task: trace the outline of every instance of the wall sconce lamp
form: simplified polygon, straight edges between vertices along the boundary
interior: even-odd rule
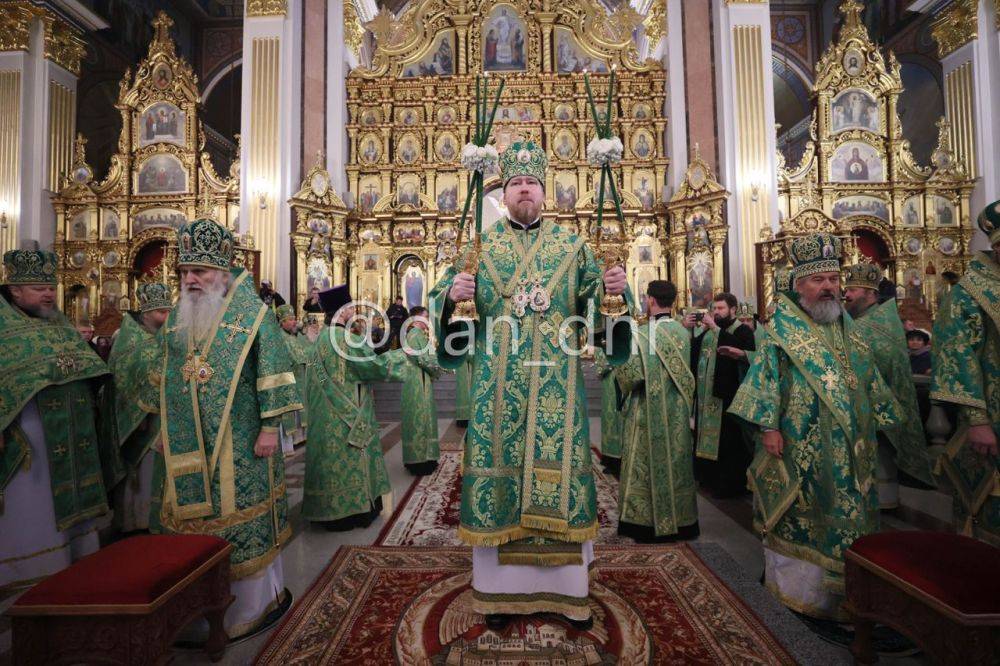
[[[268,206],[269,192],[269,188],[267,182],[262,179],[256,181],[254,192],[254,196],[257,200],[259,209],[266,210]]]
[[[755,182],[751,184],[751,200],[754,202],[758,202],[760,198],[760,187],[759,183]]]
[[[0,201],[0,230],[6,230],[10,227],[7,219],[7,206],[6,202]]]

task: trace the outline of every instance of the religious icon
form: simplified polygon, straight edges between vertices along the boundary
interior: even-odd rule
[[[642,208],[646,210],[653,208],[655,195],[650,185],[651,179],[647,171],[641,174],[637,172],[633,177],[633,183],[637,178],[639,185],[635,188],[634,193],[640,201]]]
[[[368,134],[361,138],[361,153],[360,157],[362,162],[369,163],[373,163],[377,161],[381,154],[381,139],[376,135],[372,134]]]
[[[845,72],[850,76],[858,76],[863,72],[864,66],[864,57],[860,50],[856,48],[850,48],[845,53],[842,62]]]
[[[638,248],[638,258],[640,263],[652,263],[653,259],[652,247],[648,245],[640,245]]]
[[[557,208],[561,210],[572,210],[576,207],[577,193],[576,177],[572,174],[561,174],[556,178],[555,187],[555,199]]]
[[[559,133],[555,151],[558,156],[563,159],[571,159],[575,156],[576,150],[576,141],[569,132],[565,130]]]
[[[162,154],[156,154],[143,162],[136,177],[135,194],[183,193],[187,188],[187,177],[186,172],[179,159],[172,155]]]
[[[836,182],[880,182],[884,180],[884,170],[882,160],[874,147],[862,142],[847,142],[838,147],[831,160],[830,165],[832,180]]]
[[[71,237],[75,240],[85,240],[87,237],[87,220],[86,220],[88,213],[83,211],[74,216],[71,225]]]
[[[946,198],[939,196],[935,196],[931,198],[934,209],[935,221],[938,226],[952,226],[955,222],[954,205]]]
[[[408,164],[415,162],[418,156],[418,149],[415,140],[411,137],[408,136],[403,139],[399,152],[399,157],[402,162]]]
[[[608,72],[606,63],[602,60],[589,55],[581,48],[570,30],[564,29],[557,29],[556,38],[556,48],[557,72],[562,73],[579,73],[585,71],[604,73]]]
[[[170,84],[172,80],[172,72],[169,66],[162,62],[154,71],[152,77],[154,87],[160,90],[166,89]]]
[[[573,119],[574,115],[574,111],[572,106],[567,104],[561,104],[556,107],[556,119],[560,121],[568,121]]]
[[[365,254],[364,259],[363,265],[365,271],[378,271],[377,254]]]
[[[501,71],[524,70],[526,61],[525,53],[526,29],[523,21],[506,6],[496,6],[491,12],[481,29],[484,36],[483,49],[483,70],[488,71]]]
[[[888,207],[885,201],[871,196],[857,195],[840,198],[835,202],[832,213],[832,217],[837,220],[854,216],[869,216],[888,221],[889,217]]]
[[[166,102],[158,102],[147,108],[142,114],[140,121],[140,146],[144,146],[159,142],[167,142],[181,145],[185,145],[185,113],[173,104]]]
[[[440,124],[452,124],[455,120],[455,111],[450,107],[444,107],[439,109],[437,117]]]
[[[879,131],[879,112],[877,102],[867,92],[856,89],[851,89],[841,93],[831,104],[831,131],[835,132],[855,128],[875,132]]]
[[[434,48],[424,58],[419,61],[405,66],[402,73],[402,78],[409,78],[421,76],[449,76],[454,74],[454,54],[452,46],[452,31],[447,31],[440,35]]]
[[[404,294],[407,309],[419,306],[423,304],[423,295],[424,277],[423,272],[419,266],[415,264],[411,264],[406,269],[403,280]]]
[[[457,140],[450,134],[443,134],[438,140],[436,148],[437,154],[441,161],[449,162],[453,160],[457,153]]]
[[[911,197],[904,202],[902,221],[905,226],[920,226],[922,221],[921,214],[920,197]]]
[[[647,132],[643,131],[637,133],[632,145],[632,151],[635,156],[639,158],[646,158],[650,156],[651,152],[651,142]]]
[[[372,177],[362,182],[361,191],[358,198],[361,211],[370,213],[381,196],[379,186],[381,181],[376,177]]]

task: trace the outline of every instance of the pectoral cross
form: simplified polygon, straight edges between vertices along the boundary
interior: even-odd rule
[[[235,340],[236,336],[240,333],[251,333],[253,329],[246,328],[241,325],[245,315],[241,313],[236,315],[234,322],[231,324],[222,322],[220,326],[231,331],[226,337],[226,342],[231,343]]]
[[[838,376],[831,368],[827,368],[825,373],[819,378],[824,384],[827,391],[831,391],[837,386]]]

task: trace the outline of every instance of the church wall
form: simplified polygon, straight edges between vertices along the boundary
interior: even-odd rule
[[[669,76],[683,76],[685,80],[687,110],[684,120],[688,133],[688,146],[698,143],[701,155],[714,172],[719,171],[716,118],[716,107],[715,64],[712,35],[715,28],[712,17],[712,0],[683,0],[682,5],[682,22],[684,34],[684,67],[682,71],[671,67]],[[675,159],[675,168],[682,170],[686,163]],[[675,123],[680,118],[672,118]]]
[[[303,0],[302,30],[303,49],[302,60],[302,141],[300,179],[315,161],[318,151],[326,149],[326,64],[328,41],[326,0]]]

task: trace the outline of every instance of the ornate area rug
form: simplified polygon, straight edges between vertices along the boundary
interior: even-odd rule
[[[342,547],[308,592],[296,604],[257,657],[258,664],[385,664],[426,665],[502,663],[551,664],[789,664],[806,657],[795,645],[811,639],[792,630],[780,639],[761,618],[780,611],[766,595],[745,601],[715,574],[691,546],[685,544],[656,546],[599,546],[589,597],[595,620],[593,629],[581,633],[557,616],[526,616],[497,633],[485,628],[484,617],[470,610],[471,552],[468,548]],[[779,631],[789,629],[772,620]]]
[[[462,544],[457,537],[460,513],[461,469],[461,453],[442,451],[436,471],[430,475],[417,479],[402,499],[377,540],[375,545],[404,546],[458,546]],[[605,474],[595,460],[594,471],[598,502],[599,533],[595,543],[614,544],[632,543],[631,539],[617,536],[618,514],[618,482],[613,476]]]

